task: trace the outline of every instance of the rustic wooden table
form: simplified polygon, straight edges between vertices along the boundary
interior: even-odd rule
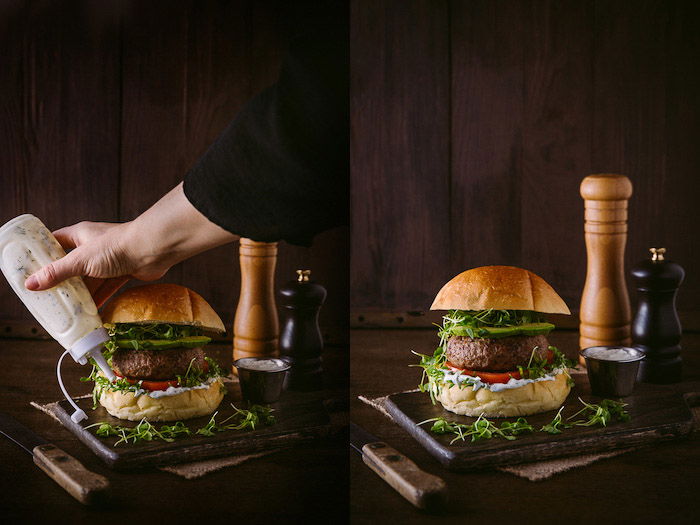
[[[365,466],[358,454],[353,453],[351,459],[351,518],[353,523],[415,523],[443,521],[447,518],[461,518],[461,522],[516,523],[644,523],[649,522],[696,523],[700,516],[697,505],[697,488],[700,482],[700,440],[697,433],[689,439],[654,445],[559,474],[547,480],[534,482],[499,471],[467,473],[449,473],[403,430],[377,411],[356,399],[358,394],[374,397],[415,388],[419,380],[421,370],[407,367],[416,361],[410,350],[428,354],[435,349],[435,330],[354,330],[351,335],[351,419],[407,455],[426,471],[443,477],[449,486],[450,502],[442,516],[431,516],[415,509]],[[683,340],[686,379],[697,381],[700,377],[700,334],[685,334]],[[577,350],[578,332],[554,332],[549,341],[571,354]]]
[[[323,518],[335,524],[348,519],[348,454],[346,434],[341,433],[308,446],[299,446],[212,473],[197,480],[189,480],[155,469],[129,473],[111,471],[66,429],[30,405],[31,401],[46,403],[62,398],[54,373],[60,346],[55,342],[0,339],[0,411],[7,413],[81,461],[87,468],[108,477],[113,487],[114,498],[108,505],[97,508],[86,508],[79,504],[34,465],[32,458],[11,441],[0,435],[0,514],[4,523],[47,523],[66,522],[117,523],[202,523],[218,520],[243,523],[294,522],[315,522]],[[324,354],[327,385],[340,390],[328,393],[344,399],[347,385],[347,350],[327,349]],[[88,371],[69,360],[64,365],[64,379],[71,394],[77,395],[89,392],[87,384],[78,381]],[[210,345],[209,353],[223,365],[231,366],[231,350],[229,345]]]

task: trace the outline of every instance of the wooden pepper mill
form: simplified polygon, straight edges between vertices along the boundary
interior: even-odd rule
[[[624,263],[624,256],[627,234],[627,216],[628,200],[632,194],[632,184],[626,176],[615,174],[596,174],[584,178],[580,187],[580,193],[585,202],[585,240],[587,251],[587,273],[580,308],[580,348],[602,345],[627,345],[631,344],[630,333],[631,308],[625,280]]]
[[[277,253],[277,243],[256,242],[242,237],[240,243],[241,292],[234,320],[233,360],[245,357],[271,357],[278,355],[278,341],[279,327],[274,292],[274,276]]]
[[[280,339],[280,354],[291,361],[292,367],[288,374],[288,388],[295,390],[312,390],[322,388],[322,359],[323,341],[318,322],[319,311],[327,296],[326,288],[310,280],[311,270],[297,270],[297,279],[289,282],[280,289],[279,295],[285,318]]]
[[[639,364],[638,381],[656,383],[673,383],[681,381],[682,363],[680,352],[681,327],[675,306],[677,291],[685,276],[683,268],[676,263],[665,259],[665,248],[651,248],[652,258],[643,261],[633,268],[631,272],[639,295],[638,309],[632,325],[632,335],[634,346],[646,354],[645,359]]]

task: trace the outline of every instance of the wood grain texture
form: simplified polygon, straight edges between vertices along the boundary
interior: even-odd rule
[[[1,104],[3,125],[0,129],[1,174],[4,191],[0,195],[0,219],[2,223],[21,213],[34,213],[53,229],[90,217],[96,220],[115,220],[117,216],[116,201],[98,197],[114,194],[118,184],[119,74],[118,16],[109,11],[97,16],[87,1],[72,1],[59,4],[39,5],[27,2],[5,3],[0,11],[3,39]],[[1,286],[2,316],[14,320],[31,317],[7,286]]]
[[[403,161],[401,128],[391,120],[397,98],[374,86],[380,77],[385,85],[404,84],[435,96],[434,81],[416,84],[413,69],[384,69],[381,77],[366,74],[367,64],[385,64],[385,55],[397,62],[406,51],[397,41],[374,30],[398,24],[407,10],[384,10],[358,3],[352,13],[352,26],[370,27],[353,38],[354,62],[365,56],[359,67],[353,66],[353,231],[359,232],[352,244],[353,267],[351,304],[354,311],[425,311],[441,284],[464,269],[485,264],[515,264],[531,269],[550,282],[572,308],[577,309],[587,270],[583,236],[583,204],[577,192],[580,181],[590,173],[617,172],[629,176],[635,189],[630,208],[626,270],[645,257],[649,246],[673,246],[674,259],[685,267],[689,276],[679,292],[678,309],[693,312],[699,308],[693,299],[700,291],[700,265],[697,251],[700,220],[693,201],[698,189],[695,174],[700,168],[696,143],[699,137],[700,12],[696,2],[630,1],[482,1],[462,2],[450,1],[448,18],[437,8],[427,15],[450,36],[448,44],[450,93],[444,99],[410,109],[415,120],[433,118],[436,105],[447,108],[451,117],[449,138],[450,166],[435,152],[421,148],[420,155],[431,156],[435,168],[424,182],[442,185],[449,178],[447,194],[431,193],[432,207],[449,212],[449,240],[444,242],[444,223],[439,230],[432,222],[409,220],[402,209],[389,210],[377,196],[390,189],[392,202],[410,203],[415,186],[382,182],[383,166]],[[376,270],[400,255],[424,273],[439,276],[438,280],[399,281]],[[424,242],[424,238],[441,239],[435,250],[424,256],[402,248]],[[434,40],[414,30],[426,50]]]
[[[441,510],[447,499],[447,486],[441,478],[427,473],[419,468],[415,463],[395,449],[382,442],[365,444],[362,448],[362,458],[365,463],[391,486],[416,507],[423,509]]]
[[[651,0],[640,3],[595,1],[595,53],[593,57],[594,81],[593,172],[621,173],[630,177],[635,191],[629,205],[629,231],[625,262],[627,281],[630,288],[629,270],[636,262],[647,257],[648,248],[659,242],[663,245],[681,237],[681,231],[669,231],[662,233],[659,227],[663,224],[663,207],[676,205],[674,195],[665,202],[660,201],[658,192],[666,187],[668,158],[666,144],[667,131],[675,124],[667,119],[666,108],[667,100],[674,95],[668,91],[668,64],[672,62],[675,50],[667,46],[669,16],[675,9],[673,5],[662,1]],[[680,187],[672,192],[678,196]]]
[[[522,165],[521,182],[521,214],[520,241],[523,265],[556,286],[557,291],[572,309],[578,308],[586,256],[583,237],[576,228],[583,223],[583,209],[578,190],[581,178],[591,172],[592,93],[590,89],[593,72],[590,58],[594,48],[593,31],[593,4],[574,0],[564,1],[531,2],[525,19],[528,37],[523,38],[525,67]]]
[[[104,2],[46,0],[37,4],[19,0],[0,5],[0,37],[4,52],[0,58],[3,74],[0,79],[0,176],[5,189],[0,195],[0,219],[2,223],[23,212],[36,213],[52,230],[83,220],[131,220],[182,180],[186,172],[252,96],[275,81],[292,31],[299,26],[294,8],[280,9],[281,3],[272,0],[258,1]],[[276,286],[292,278],[298,267],[308,265],[330,293],[320,315],[325,335],[335,342],[347,341],[348,230],[340,228],[320,235],[311,249],[280,245]],[[173,268],[162,280],[182,284],[195,289],[210,302],[228,326],[232,324],[240,286],[237,245],[227,245],[199,255]],[[31,316],[7,286],[0,286],[0,319],[10,324],[22,322],[35,329]]]
[[[352,255],[353,275],[351,286],[354,296],[365,305],[412,304],[430,305],[430,294],[445,280],[437,269],[446,267],[449,260],[449,154],[449,109],[445,102],[449,97],[449,77],[448,16],[447,3],[431,1],[407,2],[386,0],[381,2],[351,2],[351,165]]]
[[[450,22],[451,46],[451,100],[443,99],[442,104],[451,107],[451,185],[448,199],[437,205],[448,207],[451,215],[450,254],[450,265],[435,269],[442,277],[438,287],[455,275],[469,268],[486,265],[521,265],[521,224],[524,214],[521,208],[521,190],[522,134],[524,75],[524,43],[526,34],[527,6],[522,2],[503,2],[479,1],[470,3],[453,2]]]
[[[51,444],[38,446],[33,449],[34,462],[72,496],[81,503],[87,505],[106,502],[109,487],[109,482],[107,478],[86,469],[78,460]]]

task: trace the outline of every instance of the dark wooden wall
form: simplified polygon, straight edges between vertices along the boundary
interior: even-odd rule
[[[585,279],[586,257],[583,235],[583,203],[579,195],[580,180],[590,173],[613,172],[627,174],[635,185],[629,212],[628,267],[647,256],[649,246],[666,246],[671,258],[685,266],[688,275],[679,296],[680,310],[700,311],[700,183],[700,3],[695,1],[469,0],[352,2],[351,28],[352,230],[351,308],[359,315],[380,311],[426,311],[442,284],[462,270],[482,265],[507,264],[530,268],[551,283],[576,311]]]
[[[184,174],[249,98],[275,81],[286,44],[284,25],[291,23],[279,14],[280,2],[262,1],[62,1],[6,1],[0,4],[0,177],[0,218],[2,222],[22,213],[33,213],[53,229],[83,220],[122,221],[133,219],[184,178]],[[277,272],[277,285],[295,277],[294,270],[302,265],[312,269],[317,280],[327,286],[329,295],[320,320],[332,340],[338,340],[347,331],[348,233],[340,229],[320,235],[311,250],[281,244]],[[191,286],[209,300],[228,325],[232,323],[241,280],[235,244],[204,253],[173,268],[163,280]],[[4,281],[0,285],[0,322],[18,322],[20,327],[32,319]]]

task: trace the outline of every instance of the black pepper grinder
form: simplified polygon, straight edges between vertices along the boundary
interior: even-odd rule
[[[292,367],[288,373],[287,388],[294,390],[313,390],[322,388],[322,361],[321,354],[323,347],[323,341],[318,322],[319,311],[326,298],[327,292],[323,286],[310,280],[311,270],[297,270],[297,279],[286,283],[279,291],[280,305],[283,309],[284,322],[279,341],[280,355],[291,361]]]
[[[634,347],[643,351],[646,355],[640,366],[638,376],[639,381],[651,383],[673,383],[681,381],[682,362],[680,351],[681,327],[675,305],[677,291],[685,276],[685,271],[680,265],[665,259],[666,248],[651,248],[652,257],[639,263],[631,272],[639,295],[638,310],[632,325],[632,338]]]

